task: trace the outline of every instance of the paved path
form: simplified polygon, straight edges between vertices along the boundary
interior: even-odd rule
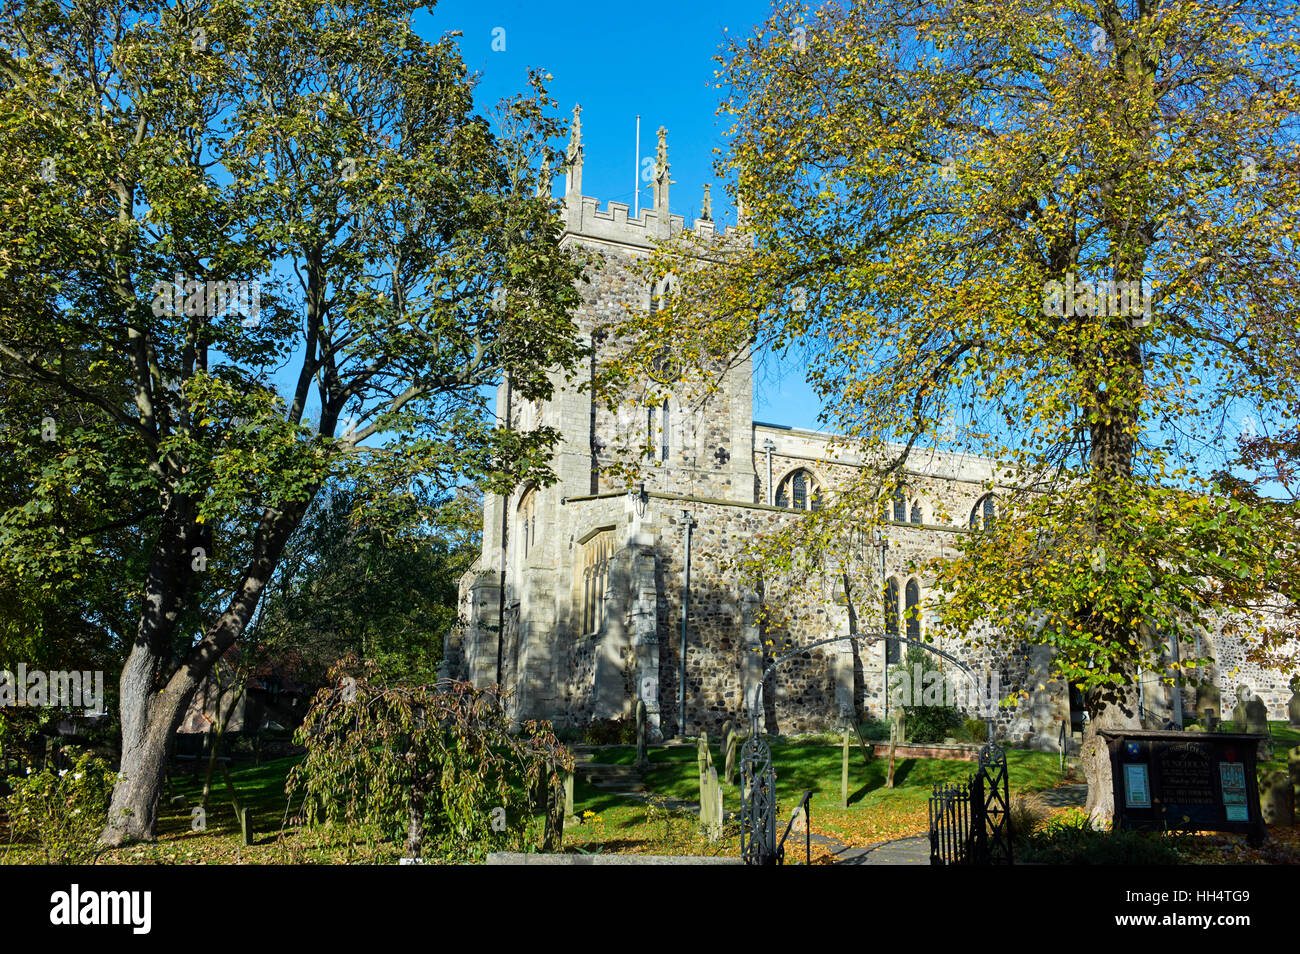
[[[1052,807],[1056,808],[1067,807],[1082,807],[1086,805],[1088,787],[1086,783],[1064,785],[1039,793],[1042,800]]]
[[[929,839],[925,836],[904,837],[865,848],[849,846],[830,836],[814,833],[812,837],[813,844],[832,857],[834,864],[855,865],[930,865]],[[1043,800],[1052,807],[1081,807],[1086,805],[1087,784],[1069,784],[1040,793]],[[787,842],[787,858],[793,858],[791,842]]]
[[[930,865],[929,837],[917,836],[902,838],[864,848],[849,846],[829,836],[814,833],[812,839],[814,846],[830,856],[834,865]],[[787,861],[802,860],[802,845],[796,845],[792,850],[791,843],[795,837],[793,833],[786,846]]]

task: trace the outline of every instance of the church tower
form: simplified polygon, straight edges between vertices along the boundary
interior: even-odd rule
[[[684,233],[685,217],[670,213],[670,172],[666,129],[658,131],[652,203],[633,219],[626,203],[609,202],[606,208],[583,193],[584,150],[580,107],[574,107],[562,205],[563,243],[577,245],[597,262],[579,289],[584,298],[573,319],[595,355],[585,380],[566,384],[558,373],[550,401],[520,402],[504,382],[497,393],[497,411],[517,429],[551,425],[562,435],[551,464],[558,481],[549,487],[521,487],[509,498],[485,498],[483,555],[462,585],[462,614],[468,623],[459,639],[451,639],[444,668],[482,685],[498,682],[510,693],[511,711],[520,717],[543,716],[565,721],[626,716],[637,698],[645,700],[657,727],[662,565],[656,554],[665,546],[663,512],[681,513],[668,498],[689,496],[749,503],[754,499],[752,368],[748,355],[731,363],[718,389],[706,399],[695,398],[665,374],[611,409],[582,386],[615,346],[608,329],[631,311],[653,312],[672,294],[673,277],[654,282],[648,268],[655,245]],[[707,186],[701,212],[692,226],[699,240],[743,241],[739,229],[716,229]],[[608,465],[633,457],[641,475],[634,484],[608,476]]]

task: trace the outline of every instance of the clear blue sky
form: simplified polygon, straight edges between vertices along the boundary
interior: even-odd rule
[[[414,28],[428,40],[456,30],[463,62],[480,76],[477,98],[483,111],[507,95],[523,91],[528,68],[537,67],[552,74],[551,93],[566,118],[576,102],[583,107],[584,194],[597,198],[603,208],[610,200],[632,204],[639,158],[654,157],[657,128],[666,127],[673,184],[670,194],[671,211],[690,222],[699,214],[703,183],[713,183],[714,217],[722,224],[734,223],[734,212],[714,173],[715,151],[723,146],[723,122],[715,115],[722,93],[715,85],[719,49],[727,37],[744,38],[769,17],[772,5],[764,0],[719,0],[711,4],[663,0],[657,3],[591,2],[544,4],[514,0],[448,0],[417,16]],[[816,429],[820,404],[804,380],[805,370],[800,361],[770,362],[756,369],[754,413],[757,420]],[[494,30],[504,30],[504,51],[493,50]],[[635,149],[636,115],[641,117],[640,154]],[[641,182],[643,207],[650,199],[650,185]],[[1230,436],[1246,427],[1238,414]],[[563,187],[557,176],[556,193]]]
[[[715,112],[722,92],[715,87],[716,55],[727,34],[745,36],[770,15],[770,4],[759,0],[723,0],[711,4],[674,2],[541,4],[534,2],[449,0],[416,18],[415,29],[427,40],[458,30],[461,55],[468,68],[481,74],[477,101],[484,110],[505,96],[523,91],[528,68],[540,68],[552,74],[551,93],[566,117],[581,104],[584,147],[583,192],[606,205],[610,200],[633,204],[636,163],[636,115],[641,115],[640,158],[654,157],[657,128],[666,127],[671,171],[670,208],[690,222],[699,214],[704,183],[714,183],[714,219],[734,225],[734,212],[714,175],[715,150],[723,146],[722,124]],[[760,420],[802,427],[815,427],[819,405],[804,380],[802,367],[762,368],[756,376],[755,415]],[[493,51],[494,31],[504,29],[504,51]],[[642,183],[641,205],[650,200],[650,185]]]

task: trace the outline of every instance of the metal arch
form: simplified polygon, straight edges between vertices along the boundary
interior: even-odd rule
[[[964,663],[952,655],[919,640],[913,640],[900,636],[893,636],[883,633],[860,634],[837,636],[820,640],[792,650],[777,658],[764,670],[762,682],[782,663],[789,659],[815,648],[835,642],[846,640],[856,640],[877,641],[883,639],[892,639],[896,641],[910,644],[939,656],[953,663],[974,679],[974,672]]]

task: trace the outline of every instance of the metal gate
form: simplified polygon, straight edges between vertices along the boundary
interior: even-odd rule
[[[934,785],[929,802],[929,833],[932,865],[987,865],[1012,863],[1012,852],[1008,826],[1009,794],[1007,758],[1001,747],[990,742],[981,749],[977,770],[965,784],[942,783]]]

